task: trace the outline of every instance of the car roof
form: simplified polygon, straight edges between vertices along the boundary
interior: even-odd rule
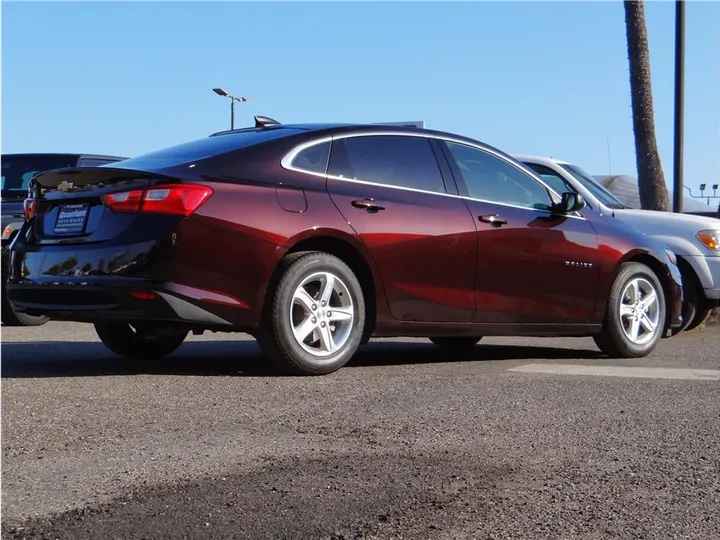
[[[512,157],[517,160],[525,162],[526,161],[532,162],[540,164],[550,165],[554,164],[563,165],[572,165],[568,161],[557,159],[550,157],[539,156],[518,154],[512,154]]]
[[[405,132],[410,133],[421,133],[428,136],[453,139],[484,147],[505,155],[510,155],[501,150],[479,140],[454,133],[414,126],[374,123],[306,123],[284,124],[279,123],[258,127],[250,127],[213,133],[209,137],[214,137],[242,133],[276,130],[288,130],[288,136],[297,135],[331,136],[335,134],[356,132],[391,133]]]
[[[56,156],[71,156],[87,158],[105,159],[122,160],[128,159],[127,157],[108,155],[100,154],[84,153],[62,152],[24,152],[22,153],[3,153],[1,157],[20,156],[41,156],[45,157]]]

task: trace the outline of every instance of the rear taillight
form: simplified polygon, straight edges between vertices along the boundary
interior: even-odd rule
[[[154,187],[144,190],[136,190],[106,194],[103,198],[104,204],[112,210],[118,212],[136,212],[166,214],[187,216],[191,214],[211,196],[213,192],[209,186],[188,184],[174,184]]]
[[[23,202],[23,211],[25,219],[29,219],[35,216],[37,209],[37,200],[33,198],[26,198]]]

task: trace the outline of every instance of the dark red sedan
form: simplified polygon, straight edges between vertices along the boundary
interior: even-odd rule
[[[578,194],[556,193],[533,172],[498,149],[462,136],[419,128],[376,125],[284,125],[258,116],[255,127],[230,131],[105,166],[58,169],[37,175],[25,204],[27,220],[12,247],[9,297],[16,310],[58,319],[93,323],[106,347],[125,357],[156,358],[172,353],[191,332],[215,331],[246,332],[256,337],[265,355],[281,371],[300,374],[327,374],[342,367],[370,336],[417,336],[451,349],[474,346],[483,336],[593,336],[598,346],[610,356],[639,357],[650,353],[667,330],[680,325],[681,283],[673,254],[656,241],[589,209]]]

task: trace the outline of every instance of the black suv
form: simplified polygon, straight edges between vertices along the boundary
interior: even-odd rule
[[[27,195],[30,182],[37,173],[59,168],[82,166],[98,166],[128,159],[124,157],[89,154],[65,153],[17,153],[15,154],[2,154],[1,160],[2,176],[1,194],[2,198],[2,316],[2,324],[10,326],[28,326],[44,324],[48,318],[41,316],[32,316],[15,311],[8,301],[5,289],[9,256],[9,246],[24,220],[23,202]]]

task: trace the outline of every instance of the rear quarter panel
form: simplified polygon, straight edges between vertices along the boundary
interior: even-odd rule
[[[326,190],[326,178],[286,170],[280,166],[280,157],[285,153],[283,149],[266,156],[259,152],[252,159],[242,163],[242,170],[231,177],[214,178],[206,176],[202,179],[213,187],[214,193],[178,230],[178,240],[182,245],[175,254],[173,263],[181,274],[178,278],[183,283],[200,287],[210,279],[219,290],[229,293],[245,307],[246,315],[241,316],[249,321],[259,320],[269,283],[282,257],[300,241],[316,237],[331,237],[343,240],[359,251],[370,264],[363,247],[356,238],[351,228],[332,202]],[[371,266],[376,283],[377,295],[381,295],[376,272]],[[224,314],[244,325],[229,312]],[[215,164],[214,170],[229,169]]]

